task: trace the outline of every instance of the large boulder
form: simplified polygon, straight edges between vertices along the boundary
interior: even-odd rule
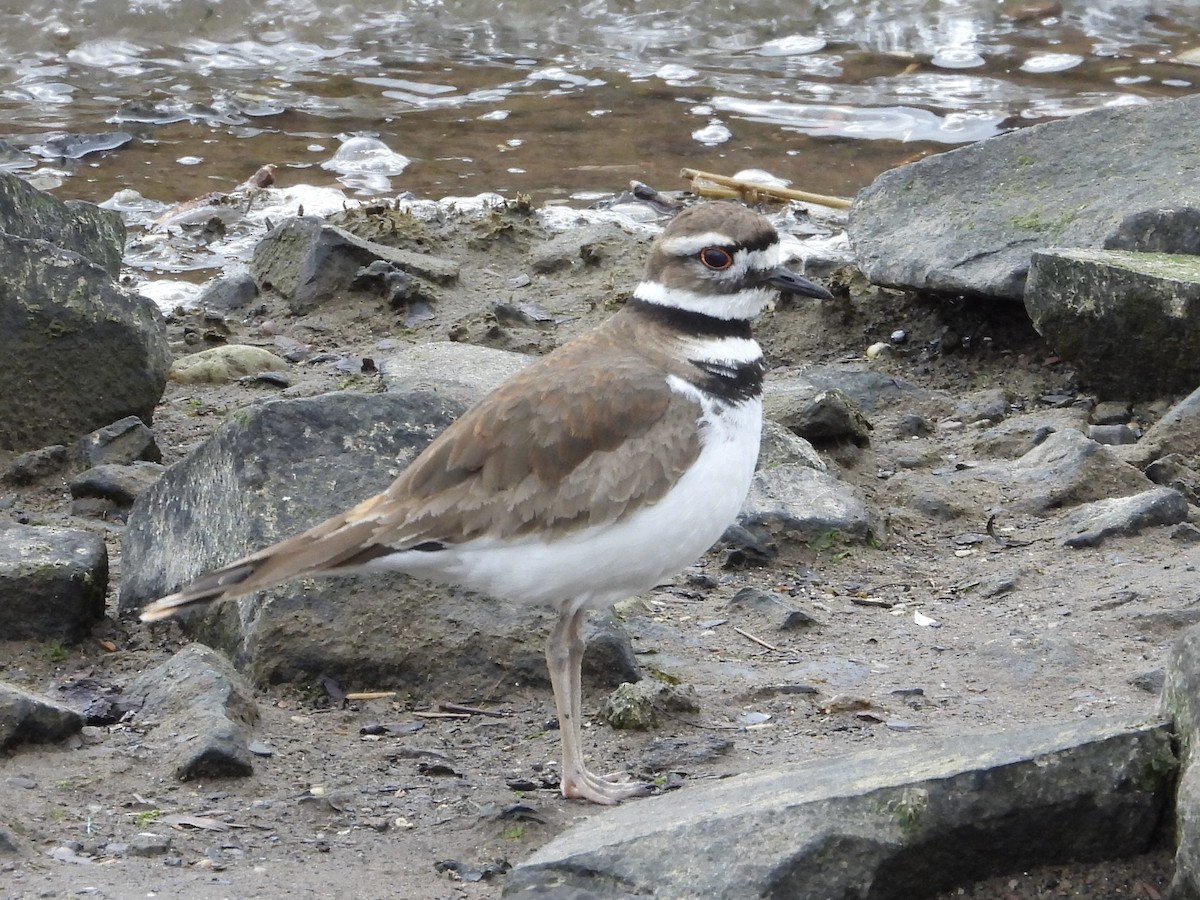
[[[7,639],[81,640],[93,625],[104,616],[108,579],[108,554],[103,538],[89,532],[52,526],[29,526],[0,522],[0,637]]]
[[[165,322],[151,301],[120,288],[105,269],[84,257],[45,240],[19,237],[0,231],[0,391],[0,450],[25,450],[56,443],[65,443],[131,414],[149,422],[165,387],[170,358]]]
[[[22,178],[0,171],[0,231],[13,236],[47,241],[67,251],[78,254],[98,265],[114,278],[119,275],[126,236],[125,226],[119,213],[80,201],[62,201],[53,195],[35,188]]]
[[[1200,256],[1111,250],[1054,248],[1034,253],[1025,293],[1025,306],[1034,325],[1056,352],[1073,364],[1090,389],[1101,395],[1133,400],[1192,391],[1200,382]]]
[[[1160,817],[1166,812],[1175,769],[1170,730],[1162,724],[1093,720],[1008,730],[1003,734],[956,736],[902,749],[857,752],[690,786],[687,790],[627,804],[561,833],[508,874],[504,897],[673,898],[873,898],[895,900],[923,897],[985,877],[1055,862],[1104,859],[1146,852],[1158,838]]]
[[[1050,246],[1140,250],[1171,253],[1199,252],[1200,184],[1193,178],[1168,176],[1191,171],[1195,161],[1194,123],[1200,115],[1199,95],[1171,101],[1108,108],[1012,132],[885,172],[857,196],[850,216],[849,233],[864,273],[875,283],[930,291],[982,295],[1021,301],[1032,253]]]

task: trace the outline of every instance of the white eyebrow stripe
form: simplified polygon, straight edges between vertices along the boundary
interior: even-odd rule
[[[733,246],[736,242],[728,235],[712,231],[699,234],[680,235],[664,240],[660,245],[661,249],[672,255],[683,256],[692,255],[707,247],[716,245],[726,247]]]

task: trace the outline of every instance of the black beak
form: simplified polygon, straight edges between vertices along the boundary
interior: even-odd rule
[[[778,267],[765,275],[763,283],[768,286],[773,287],[784,293],[794,294],[827,300],[831,300],[835,297],[825,288],[783,267]]]

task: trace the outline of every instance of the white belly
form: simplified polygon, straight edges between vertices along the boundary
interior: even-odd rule
[[[709,549],[736,517],[746,497],[757,460],[761,430],[762,404],[758,398],[730,406],[714,404],[705,400],[700,452],[695,463],[660,501],[637,512],[618,523],[588,528],[546,542],[533,536],[516,542],[474,541],[437,552],[409,552],[380,560],[370,568],[398,569],[434,580],[456,583],[480,592],[521,602],[558,605],[568,601],[581,606],[598,607],[643,592],[692,563]]]

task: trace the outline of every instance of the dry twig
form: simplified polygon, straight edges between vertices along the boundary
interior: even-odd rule
[[[768,199],[805,202],[838,209],[849,209],[853,202],[848,198],[824,195],[758,183],[684,167],[680,173],[682,177],[691,181],[693,191],[699,196],[711,198],[727,198],[738,197],[747,202],[755,202]]]

